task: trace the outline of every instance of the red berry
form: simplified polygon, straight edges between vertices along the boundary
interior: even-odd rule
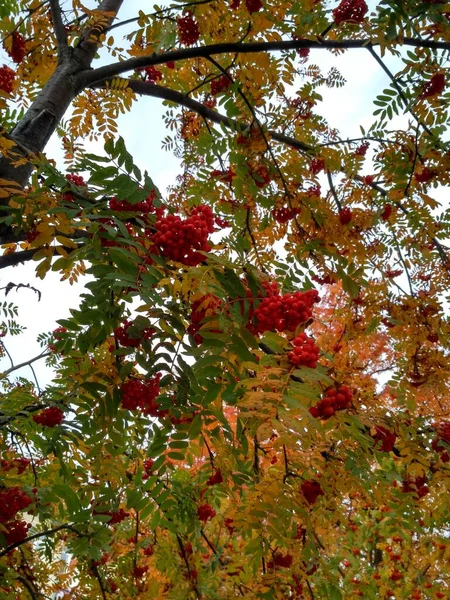
[[[368,10],[368,6],[364,0],[342,0],[338,7],[333,10],[333,15],[334,21],[337,25],[347,22],[357,24],[362,23]]]
[[[124,382],[121,387],[122,401],[122,408],[135,411],[140,411],[146,415],[150,415],[155,417],[164,416],[167,412],[159,410],[160,405],[154,400],[159,396],[160,392],[159,382],[162,374],[158,373],[154,378],[142,381],[135,379],[130,379]]]
[[[64,416],[64,414],[59,407],[53,406],[45,409],[39,413],[33,416],[33,421],[38,424],[42,425],[44,427],[54,427],[62,423]]]
[[[372,434],[372,438],[373,438],[378,450],[385,452],[391,452],[397,439],[397,435],[389,430],[382,426],[376,426],[375,430],[375,434]]]
[[[135,326],[133,322],[128,321],[124,321],[123,325],[115,329],[114,334],[119,344],[125,347],[131,347],[136,348],[145,340],[149,340],[155,331],[151,328],[139,329]]]
[[[21,63],[26,55],[25,40],[22,35],[18,31],[14,31],[11,36],[8,36],[3,43],[4,48],[7,53],[16,64]]]
[[[263,4],[261,0],[245,0],[246,7],[249,13],[252,13],[260,11],[263,6]]]
[[[211,519],[216,515],[216,511],[208,504],[204,504],[199,506],[197,510],[197,514],[200,520],[204,523]]]
[[[385,204],[384,207],[383,211],[380,216],[382,220],[387,221],[390,217],[393,211],[393,208],[391,204]]]
[[[232,85],[232,81],[225,75],[216,78],[212,80],[210,85],[211,89],[211,95],[215,96],[227,90]]]
[[[318,174],[320,172],[324,169],[325,165],[325,160],[320,158],[313,158],[310,164],[310,172],[314,175]]]
[[[198,25],[196,21],[191,12],[187,12],[184,16],[178,17],[177,22],[179,39],[181,43],[187,46],[194,45],[198,40],[200,35]]]
[[[301,490],[302,494],[307,502],[311,505],[315,503],[319,497],[324,495],[324,492],[321,487],[319,483],[315,480],[307,480],[302,482],[301,486]]]
[[[430,80],[423,85],[423,89],[420,98],[426,98],[434,96],[440,94],[444,91],[446,82],[444,73],[435,73]]]
[[[214,473],[210,476],[206,483],[206,484],[210,486],[222,483],[223,481],[223,477],[220,469],[216,469]]]
[[[15,72],[7,66],[5,65],[2,67],[0,67],[0,89],[4,91],[5,93],[10,94],[13,92],[13,84],[15,77]]]
[[[146,77],[146,80],[153,83],[161,80],[162,78],[162,74],[156,67],[152,66],[148,66],[143,69],[145,73]]]
[[[352,218],[352,212],[349,208],[345,208],[339,211],[339,220],[342,225],[346,225],[351,222]]]

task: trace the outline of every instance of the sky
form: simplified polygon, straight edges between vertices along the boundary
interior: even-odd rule
[[[360,124],[367,128],[373,121],[372,113],[375,107],[370,102],[388,83],[387,77],[365,49],[355,49],[337,57],[325,50],[311,50],[309,64],[318,64],[326,74],[332,66],[337,67],[348,83],[342,88],[331,88],[321,87],[319,91],[323,97],[323,104],[318,111],[329,120],[329,125],[338,129],[342,138],[360,137]],[[22,288],[9,294],[7,299],[19,306],[19,317],[17,321],[27,328],[25,333],[13,338],[9,337],[3,340],[16,365],[27,360],[43,351],[36,340],[39,333],[52,331],[57,327],[56,320],[67,316],[70,307],[77,307],[83,284],[71,286],[68,282],[61,282],[58,274],[48,273],[44,281],[37,280],[34,273],[35,264],[30,263],[3,270],[0,275],[0,289],[10,282],[34,286],[42,292],[42,299],[38,303],[37,295],[28,289]],[[163,120],[165,109],[161,100],[145,97],[135,104],[130,113],[119,116],[118,127],[120,135],[124,138],[127,148],[140,168],[148,170],[149,174],[163,193],[174,181],[179,171],[179,161],[170,153],[161,148],[162,141],[167,134]],[[53,136],[46,149],[47,156],[56,160],[60,170],[65,170],[59,139]],[[42,360],[33,365],[41,387],[51,378],[51,373]],[[121,20],[134,16],[142,1],[134,0],[124,4]],[[86,151],[102,154],[103,140],[96,143],[85,142]],[[9,359],[5,356],[0,362],[0,370],[10,368]],[[17,372],[26,377],[32,377],[29,367]],[[385,57],[393,67],[396,60]],[[116,41],[120,30],[115,30]]]

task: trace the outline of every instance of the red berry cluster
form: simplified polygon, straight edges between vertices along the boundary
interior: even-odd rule
[[[234,172],[230,166],[227,170],[223,170],[217,169],[211,171],[210,176],[213,177],[219,178],[220,182],[227,183],[231,184],[234,177],[236,176]]]
[[[145,470],[145,475],[149,476],[152,475],[153,471],[154,460],[150,458],[148,458],[143,462],[144,472]]]
[[[87,187],[87,185],[82,176],[77,175],[73,174],[70,174],[66,175],[66,180],[70,183],[78,187]],[[63,193],[63,199],[70,202],[74,200],[74,197],[72,192],[71,191],[67,191]]]
[[[407,493],[416,493],[420,499],[429,493],[429,489],[427,485],[427,478],[424,476],[418,476],[414,478],[408,478],[402,481],[402,492]]]
[[[313,417],[325,420],[334,415],[336,411],[348,409],[352,401],[352,391],[347,386],[343,385],[341,386],[331,387],[327,389],[318,404],[310,408],[309,411]]]
[[[268,296],[264,298],[254,312],[256,322],[255,333],[261,333],[274,330],[283,331],[294,331],[302,323],[304,323],[310,319],[312,315],[312,306],[320,300],[317,290],[309,290],[305,292],[300,292],[288,293],[281,296],[279,295]]]
[[[147,572],[149,568],[148,566],[135,566],[132,572],[133,577],[139,579],[143,577]]]
[[[121,508],[115,511],[110,511],[104,514],[110,515],[111,517],[110,521],[107,523],[111,525],[122,523],[121,522],[131,515],[127,512],[122,508]]]
[[[160,388],[159,383],[162,375],[159,372],[154,378],[143,381],[135,379],[130,379],[124,382],[121,387],[122,401],[122,407],[129,410],[140,411],[144,414],[154,416],[163,416],[163,412],[159,410],[159,404],[155,402],[160,393]]]
[[[229,89],[232,84],[231,80],[225,75],[223,75],[211,81],[211,95],[215,96]]]
[[[261,189],[270,183],[271,177],[269,170],[265,165],[260,165],[251,170],[250,174],[256,186]]]
[[[153,83],[161,80],[162,78],[162,74],[160,70],[153,66],[148,66],[143,69],[145,73],[146,77],[146,80]]]
[[[289,554],[284,555],[278,552],[274,552],[272,559],[273,560],[267,561],[267,569],[274,569],[278,567],[287,568],[291,568],[293,561],[293,556]]]
[[[188,266],[195,266],[204,261],[205,257],[198,251],[209,252],[211,248],[208,242],[208,235],[214,231],[214,219],[212,211],[209,206],[201,206],[194,208],[191,212],[191,216],[183,220],[179,216],[171,215],[158,219],[155,225],[157,232],[153,237],[153,241],[160,249],[162,255],[172,260],[183,263]]]
[[[135,323],[125,320],[123,325],[115,329],[114,330],[114,336],[119,344],[125,347],[131,347],[135,348],[141,344],[143,340],[149,340],[154,333],[154,329],[148,328],[139,331],[134,324]]]
[[[23,520],[14,520],[5,524],[6,530],[3,534],[6,539],[7,545],[9,545],[21,542],[26,538],[28,534],[28,530],[31,528],[31,524],[26,522]]]
[[[33,503],[33,499],[24,491],[17,486],[0,490],[0,523],[4,523],[12,519],[19,511],[23,510]]]
[[[223,481],[223,477],[220,469],[215,469],[214,473],[210,476],[206,483],[206,484],[210,486],[222,483]]]
[[[393,209],[392,205],[388,203],[384,205],[383,211],[380,216],[381,219],[385,221],[389,220],[390,216],[392,215]]]
[[[2,67],[0,67],[0,89],[7,93],[7,94],[11,94],[13,90],[13,84],[15,77],[15,72],[7,66],[5,65]]]
[[[191,12],[187,12],[184,16],[178,17],[177,22],[179,39],[181,43],[187,46],[194,45],[198,40],[200,36],[199,31],[198,24]]]
[[[421,183],[426,183],[432,179],[437,175],[437,170],[426,166],[426,167],[423,168],[421,172],[417,173],[415,173],[414,178],[415,181]]]
[[[312,368],[316,368],[319,354],[319,348],[316,344],[313,339],[309,337],[306,333],[302,332],[293,341],[294,349],[288,353],[288,358],[291,364],[295,366],[306,366]]]
[[[450,422],[442,422],[438,423],[434,423],[433,425],[439,438],[433,440],[432,444],[432,448],[435,452],[440,453],[441,460],[445,463],[450,462],[450,456],[445,444],[448,444],[450,447]]]
[[[333,10],[333,16],[334,22],[338,25],[345,22],[354,23],[362,23],[368,10],[368,7],[365,0],[342,0],[338,7]]]
[[[16,31],[13,31],[11,38],[11,45],[5,41],[3,45],[4,48],[7,53],[16,64],[18,64],[22,62],[26,54],[25,41],[24,37]]]
[[[60,341],[65,338],[60,334],[64,334],[68,331],[67,330],[66,328],[61,326],[61,327],[56,328],[52,333],[53,337],[56,342]],[[49,344],[49,349],[53,352],[57,352],[57,347],[53,344]]]
[[[109,200],[109,207],[112,211],[121,212],[129,212],[147,214],[152,213],[156,214],[158,218],[163,216],[164,211],[164,207],[154,207],[154,200],[156,197],[156,192],[153,190],[145,200],[137,203],[131,203],[126,200],[119,201],[118,199],[114,197]]]
[[[324,492],[320,485],[318,481],[314,480],[304,480],[301,485],[301,492],[306,501],[311,505],[315,503],[319,497],[324,495]]]
[[[249,13],[253,13],[258,12],[262,9],[263,5],[263,4],[261,0],[245,0],[246,7]]]
[[[440,94],[444,91],[446,83],[445,76],[443,73],[435,73],[432,77],[429,82],[426,82],[423,86],[422,92],[420,96],[422,98],[426,98],[434,96]]]
[[[6,472],[13,470],[17,470],[17,474],[20,475],[26,470],[31,463],[30,459],[20,457],[9,460],[3,459],[0,461],[1,469]]]
[[[357,147],[354,153],[355,156],[359,156],[364,157],[366,154],[369,147],[369,142],[365,142],[363,143]]]
[[[397,437],[396,433],[391,431],[383,426],[375,426],[375,433],[371,436],[376,444],[377,450],[384,452],[391,452],[395,444]]]
[[[325,167],[325,160],[320,158],[315,158],[311,160],[310,166],[310,170],[311,174],[315,175],[322,171]]]
[[[64,416],[64,414],[59,407],[53,406],[45,409],[39,413],[33,416],[33,421],[45,427],[54,427],[62,423]]]
[[[216,515],[216,511],[208,504],[203,504],[198,507],[197,512],[198,518],[204,523],[211,519]]]
[[[353,217],[351,209],[347,208],[344,208],[339,211],[339,220],[342,225],[346,225],[350,223]]]
[[[282,207],[278,209],[274,209],[271,213],[274,219],[279,223],[283,224],[294,218],[301,213],[301,208],[292,208]]]
[[[212,294],[208,294],[193,302],[191,306],[191,322],[187,330],[188,333],[193,336],[197,344],[201,344],[203,337],[198,333],[202,326],[202,324],[205,318],[216,315],[221,305],[221,300]],[[220,330],[215,330],[220,334]]]

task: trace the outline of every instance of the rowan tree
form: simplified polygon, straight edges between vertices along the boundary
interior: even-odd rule
[[[16,373],[23,364],[6,368],[2,374],[0,492],[0,590],[3,598],[127,598],[190,599],[267,598],[350,599],[354,598],[431,599],[448,597],[450,451],[448,283],[449,210],[439,199],[449,179],[448,106],[449,4],[438,0],[329,1],[201,0],[151,8],[142,2],[134,17],[121,20],[122,0],[106,0],[85,5],[78,1],[6,0],[0,9],[4,65],[0,67],[1,269],[35,261],[37,280],[51,271],[74,283],[90,275],[80,304],[40,337],[43,354],[23,362],[46,359],[55,376],[44,388]],[[321,115],[321,88],[346,85],[339,71],[339,56],[363,48],[370,68],[387,76],[388,84],[373,99],[374,122],[357,139],[344,137]],[[119,114],[130,111],[143,95],[158,98],[167,106],[165,148],[181,159],[182,169],[167,192],[160,193],[153,181],[151,159],[144,174],[136,165],[116,127]],[[20,317],[9,297],[2,302],[2,351],[6,356],[9,336],[21,333]],[[43,152],[51,136],[59,136],[65,155],[65,170]],[[313,62],[315,53],[332,52],[336,65],[326,74]],[[104,151],[94,155],[83,149],[85,139],[104,140]],[[388,57],[397,58],[398,72],[388,67]]]

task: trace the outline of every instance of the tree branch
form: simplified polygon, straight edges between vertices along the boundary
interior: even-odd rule
[[[281,40],[266,42],[251,42],[247,43],[235,42],[227,42],[189,48],[184,48],[163,53],[137,57],[103,66],[93,70],[85,72],[82,76],[84,86],[88,87],[102,82],[108,79],[122,74],[126,72],[149,66],[161,65],[170,61],[185,60],[193,58],[209,58],[213,55],[231,53],[242,54],[275,51],[283,51],[306,48],[315,49],[342,49],[373,48],[380,44],[364,38],[360,39],[338,41],[334,40]],[[423,40],[415,38],[404,38],[401,44],[409,46],[438,49],[450,50],[450,43],[431,40]]]
[[[21,363],[17,365],[13,366],[0,374],[0,376],[6,376],[12,372],[17,370],[23,367],[29,366],[34,362],[42,358],[46,358],[52,354],[51,352],[45,352],[27,361]]]
[[[16,542],[8,546],[2,551],[0,553],[0,558],[6,555],[13,550],[19,547],[28,542],[38,538],[54,534],[61,530],[66,529],[74,532],[80,537],[89,537],[89,536],[78,531],[73,525],[67,524],[63,524],[52,529],[46,530],[32,535],[18,542]]]
[[[67,39],[67,34],[66,30],[62,21],[62,13],[60,5],[58,0],[49,0],[52,18],[53,26],[57,42],[58,48],[58,63],[64,62],[68,58],[69,54]]]

